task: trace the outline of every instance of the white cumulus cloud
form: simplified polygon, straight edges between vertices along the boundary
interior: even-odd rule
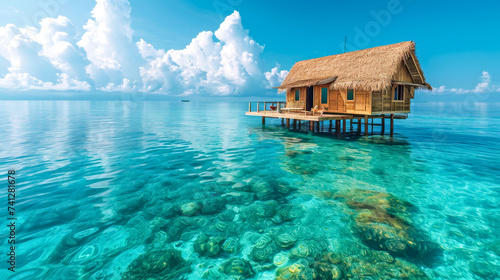
[[[187,94],[198,93],[205,93],[213,95],[225,95],[240,94],[254,85],[262,89],[265,85],[259,62],[263,48],[249,36],[249,32],[242,27],[240,14],[236,11],[226,18],[217,31],[204,31],[200,33],[183,50],[171,50],[167,51],[157,50],[142,40],[137,44],[143,58],[148,60],[148,65],[140,68],[143,82],[143,90],[151,92],[170,92]]]
[[[275,87],[280,86],[288,74],[290,72],[286,70],[282,70],[280,71],[278,66],[277,66],[273,68],[272,68],[270,72],[266,72],[265,75],[270,87]]]
[[[86,77],[83,67],[87,62],[82,51],[74,44],[76,32],[74,26],[68,18],[61,16],[54,18],[46,18],[41,20],[40,25],[40,30],[34,37],[36,42],[40,44],[42,48],[39,54],[49,59],[53,66],[69,76],[78,78],[85,79]]]
[[[95,82],[97,87],[113,84],[121,83],[124,78],[135,80],[138,79],[140,60],[140,56],[136,46],[132,39],[133,31],[131,27],[131,21],[130,14],[131,10],[130,3],[126,0],[96,0],[96,5],[91,13],[92,18],[88,20],[84,27],[86,31],[77,44],[84,49],[90,64],[86,67],[86,71]]]
[[[142,39],[136,42],[133,37],[131,7],[128,0],[97,0],[87,23],[83,26],[84,32],[79,38],[71,21],[63,16],[45,18],[40,21],[40,28],[29,27],[21,28],[11,24],[0,27],[0,56],[6,59],[9,65],[0,81],[0,88],[23,90],[78,90],[85,91],[94,90],[106,92],[128,92],[139,91],[148,93],[226,95],[259,94],[261,90],[280,84],[289,72],[276,67],[267,72],[262,71],[262,61],[260,57],[264,47],[255,41],[243,26],[240,14],[236,11],[224,19],[216,31],[201,31],[185,48],[178,50],[156,48]]]
[[[475,93],[485,93],[495,91],[500,91],[500,87],[495,85],[491,85],[491,77],[489,73],[490,72],[484,71],[482,72],[481,81],[475,87],[474,89],[454,88],[449,89],[445,86],[444,85],[437,88],[434,88],[432,92],[435,93],[443,93],[450,92],[458,94]]]
[[[471,91],[477,93],[482,93],[487,91],[491,89],[490,88],[491,78],[489,73],[485,71],[482,72],[482,76],[481,78],[482,82],[478,83],[474,89]]]
[[[67,18],[61,16],[55,19],[49,18],[42,20],[40,30],[32,27],[20,28],[11,24],[0,27],[0,55],[10,63],[7,74],[0,78],[0,87],[10,89],[17,89],[24,90],[28,89],[45,90],[89,90],[90,86],[87,81],[78,80],[83,77],[80,69],[84,58],[71,41],[71,35],[75,30]]]
[[[49,82],[44,82],[41,80],[26,73],[7,73],[0,81],[0,88],[16,89],[21,90],[47,90],[64,91],[68,90],[81,91],[89,91],[91,87],[88,82],[84,81],[79,81],[70,77],[66,74],[57,74],[57,80],[55,83]]]
[[[106,86],[99,88],[99,90],[107,92],[131,92],[136,90],[137,88],[129,79],[125,78],[124,77],[121,84],[108,83]]]

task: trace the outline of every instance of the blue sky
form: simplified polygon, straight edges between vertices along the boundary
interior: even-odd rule
[[[200,95],[260,95],[260,91],[272,96],[275,92],[269,88],[283,78],[282,72],[290,69],[296,61],[343,52],[344,35],[348,35],[348,50],[360,49],[411,40],[417,43],[417,54],[428,81],[436,90],[433,95],[457,95],[471,93],[479,87],[482,92],[497,92],[500,88],[500,21],[498,17],[500,3],[493,1],[464,2],[399,0],[381,1],[269,1],[254,0],[178,1],[99,0],[101,7],[94,1],[56,0],[28,0],[24,1],[1,1],[0,26],[15,25],[17,31],[31,25],[41,34],[40,20],[45,17],[56,18],[61,15],[67,20],[46,21],[44,33],[48,39],[62,31],[68,33],[63,42],[72,45],[72,52],[62,58],[56,53],[57,45],[29,34],[36,44],[28,46],[37,50],[30,53],[24,49],[0,49],[0,78],[14,71],[17,77],[0,83],[4,90],[19,95],[40,91],[39,95],[62,91],[77,94],[105,94],[111,92],[142,90],[153,93]],[[200,55],[185,47],[203,31],[212,32],[213,41],[191,45],[192,49],[205,47],[213,51],[220,63],[206,66],[194,65],[208,61],[192,62]],[[99,49],[99,37],[105,28],[120,28],[129,23],[131,38],[127,39],[128,31],[112,33],[114,45],[102,41],[103,47]],[[119,71],[101,58],[97,57],[100,52],[109,55],[118,53]],[[239,55],[250,54],[250,58],[227,62],[224,53]],[[12,88],[13,83],[28,80],[36,86]],[[83,28],[90,19],[97,23],[94,29]],[[30,67],[19,67],[9,70],[16,63],[30,63]],[[27,56],[16,60],[10,57],[11,52]],[[45,56],[39,61],[32,58],[42,50]],[[157,50],[153,56],[144,57],[146,51]],[[101,15],[101,21],[90,13],[93,11]],[[15,37],[0,36],[0,40],[11,40]],[[170,50],[177,50],[168,57],[164,55]],[[218,68],[228,66],[224,74]],[[48,68],[54,68],[52,76],[48,74]],[[137,51],[142,45],[144,51],[139,55]],[[47,61],[51,63],[50,67],[41,65]],[[133,69],[145,68],[142,73]],[[266,72],[273,76],[266,80]],[[26,71],[30,76],[19,76]],[[225,30],[220,24],[226,21]],[[235,16],[233,10],[239,11],[239,15]],[[279,65],[277,72],[271,70]],[[86,68],[91,63],[93,69]],[[136,45],[142,40],[145,44]],[[123,47],[128,41],[129,47]],[[175,65],[182,69],[173,69]]]

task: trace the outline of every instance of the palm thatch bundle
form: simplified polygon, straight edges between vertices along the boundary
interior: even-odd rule
[[[431,90],[432,88],[426,81],[415,54],[415,43],[411,41],[389,45],[383,46],[341,54],[329,56],[297,62],[292,68],[280,87],[278,87],[279,91],[284,91],[292,88],[324,84],[330,84],[330,90],[351,89],[369,91],[382,91],[391,85],[401,63],[405,63],[409,69],[413,69],[417,74],[414,82]]]

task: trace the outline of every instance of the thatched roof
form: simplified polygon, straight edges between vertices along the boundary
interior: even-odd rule
[[[381,91],[391,85],[394,77],[398,70],[398,66],[402,63],[406,64],[415,83],[431,90],[432,88],[426,81],[415,54],[415,43],[411,41],[399,43],[351,52],[308,60],[297,62],[292,68],[282,84],[277,88],[281,91],[296,87],[324,84],[331,84],[330,88],[334,90],[350,88],[358,90],[377,91]]]

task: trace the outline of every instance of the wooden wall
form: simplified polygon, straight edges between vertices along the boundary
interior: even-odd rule
[[[298,88],[294,88],[286,93],[286,101],[287,103],[296,102],[295,99],[295,90],[298,89],[300,90],[300,100],[298,100],[304,104],[305,104],[306,94],[306,87],[302,87]]]
[[[409,113],[411,100],[413,95],[414,87],[410,86],[405,86],[404,93],[404,100],[400,101],[398,100],[394,100],[394,90],[395,86],[388,88],[381,92],[373,92],[372,97],[372,111],[374,114],[389,113]]]
[[[330,90],[329,93],[329,100],[328,107],[329,111],[336,112],[345,112],[345,102],[343,96],[341,96],[340,91],[336,90]]]
[[[414,83],[413,79],[405,64],[402,62],[399,66],[397,72],[393,78],[393,81],[402,82]]]
[[[372,107],[371,104],[371,96],[370,92],[366,91],[354,91],[354,101],[347,101],[347,90],[330,90],[328,85],[321,85],[319,86],[314,86],[313,95],[314,93],[313,102],[313,107],[317,105],[318,109],[327,108],[326,112],[335,113],[367,114],[371,114]],[[325,87],[329,89],[328,94],[328,98],[327,103],[323,104],[321,102],[321,89]]]
[[[347,100],[347,89],[337,90],[330,90],[328,85],[321,85],[313,87],[313,107],[317,105],[318,109],[327,108],[326,112],[335,113],[361,114],[364,115],[390,113],[410,113],[410,104],[414,91],[414,86],[405,86],[404,99],[403,101],[394,100],[394,87],[389,87],[380,92],[375,92],[354,90],[354,100],[350,101]],[[287,92],[286,99],[287,103],[296,103],[293,105],[298,105],[305,108],[307,91],[307,87],[294,88]],[[399,82],[405,82],[412,83],[413,81],[409,71],[403,62],[398,68],[398,70],[394,77],[394,81]],[[326,104],[321,104],[321,88],[328,87],[328,99]],[[295,90],[300,89],[300,99],[298,104],[295,100]]]
[[[410,103],[413,96],[414,91],[414,87],[410,86],[405,86],[404,97],[403,101],[394,100],[394,90],[395,86],[387,88],[381,92],[372,92],[372,111],[374,114],[391,113],[410,113]],[[394,76],[393,80],[396,82],[405,82],[412,83],[414,82],[409,71],[403,62],[399,65],[398,70]]]

